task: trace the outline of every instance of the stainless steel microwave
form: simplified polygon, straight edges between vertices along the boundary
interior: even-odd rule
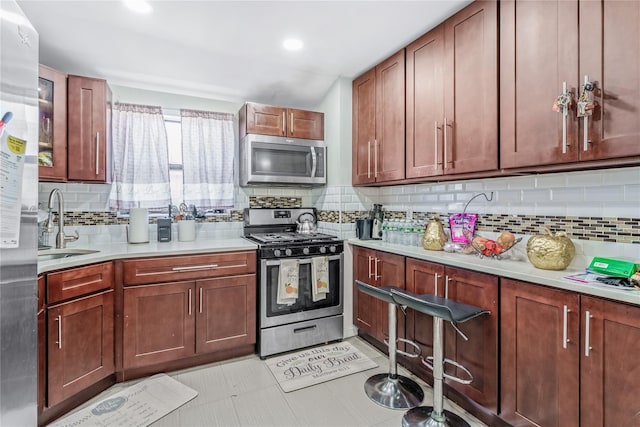
[[[327,168],[326,159],[326,145],[324,141],[249,134],[240,141],[240,186],[261,185],[281,185],[312,186],[325,185]]]

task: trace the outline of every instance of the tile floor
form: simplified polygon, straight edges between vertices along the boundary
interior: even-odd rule
[[[377,405],[365,395],[363,385],[367,378],[376,373],[388,371],[388,357],[359,338],[354,337],[347,340],[362,351],[377,363],[379,367],[299,390],[284,394],[264,362],[254,355],[168,373],[173,378],[198,391],[197,397],[156,422],[152,427],[210,427],[253,426],[266,427],[270,426],[365,427],[401,426],[404,410],[393,410]],[[445,408],[457,413],[470,423],[471,427],[486,426],[456,405],[445,400]],[[115,385],[86,403],[83,407],[105,398],[136,382],[132,381]],[[399,373],[414,379],[422,386],[425,393],[423,404],[428,405],[433,401],[430,387],[399,366]]]

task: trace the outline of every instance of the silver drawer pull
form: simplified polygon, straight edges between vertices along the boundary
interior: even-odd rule
[[[195,270],[210,269],[214,269],[218,267],[218,265],[216,264],[209,264],[207,265],[200,265],[188,266],[174,267],[173,266],[172,271],[188,271]]]
[[[56,321],[58,322],[58,341],[55,343],[58,344],[58,348],[61,349],[62,347],[62,319],[61,315],[60,315],[56,317]]]

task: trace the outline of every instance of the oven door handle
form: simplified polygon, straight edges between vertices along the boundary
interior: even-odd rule
[[[271,266],[280,265],[281,261],[279,260],[266,260],[264,261],[266,266]],[[311,264],[312,262],[313,257],[309,257],[311,258],[299,258],[299,264]],[[338,260],[341,258],[341,255],[335,255],[331,256],[327,256],[329,261]]]

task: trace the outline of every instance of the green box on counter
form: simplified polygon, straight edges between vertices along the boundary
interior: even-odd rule
[[[594,257],[589,266],[589,269],[602,274],[619,277],[630,278],[637,270],[637,265],[633,262],[613,259],[598,257]]]

